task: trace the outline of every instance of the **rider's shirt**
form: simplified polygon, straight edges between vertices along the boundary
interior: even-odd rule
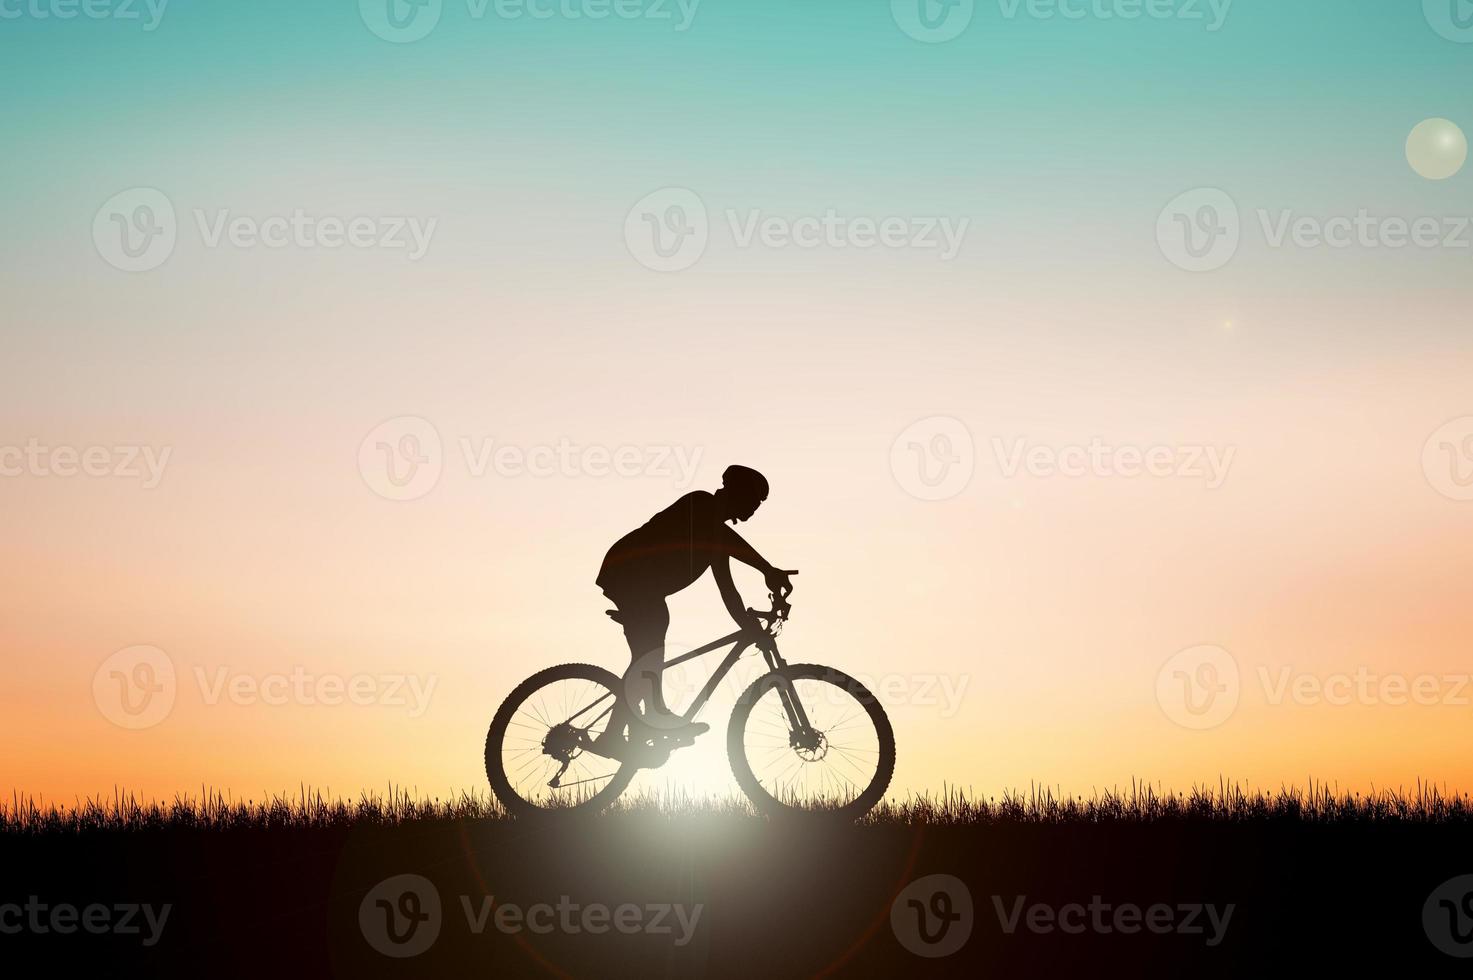
[[[614,597],[646,598],[665,597],[687,587],[703,574],[713,561],[728,556],[722,533],[723,523],[719,515],[714,495],[705,491],[694,491],[683,496],[641,526],[618,540],[607,553],[596,582],[605,592]]]

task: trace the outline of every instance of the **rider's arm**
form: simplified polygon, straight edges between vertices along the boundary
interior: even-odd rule
[[[765,574],[771,571],[774,567],[768,562],[734,530],[731,526],[723,524],[721,527],[724,549],[729,556]]]
[[[781,595],[791,590],[791,583],[786,573],[778,569],[764,558],[751,546],[730,526],[723,524],[721,528],[724,549],[727,555],[738,560],[762,573],[770,590]]]
[[[742,598],[733,581],[729,560],[724,556],[712,562],[711,568],[724,604],[734,621],[743,628],[760,628],[760,624],[747,612]]]

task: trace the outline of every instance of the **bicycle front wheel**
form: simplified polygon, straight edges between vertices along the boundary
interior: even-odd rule
[[[817,665],[791,665],[761,677],[749,687],[735,707],[728,730],[728,752],[735,779],[759,811],[773,815],[812,813],[852,820],[869,811],[881,799],[893,775],[896,753],[893,729],[880,703],[861,683],[836,670]]]

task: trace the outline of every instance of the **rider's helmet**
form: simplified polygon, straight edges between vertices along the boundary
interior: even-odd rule
[[[743,497],[751,497],[760,502],[767,498],[769,491],[768,480],[759,472],[743,465],[731,465],[726,468],[722,476],[722,487]]]

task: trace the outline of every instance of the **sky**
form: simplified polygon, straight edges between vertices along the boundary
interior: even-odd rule
[[[606,547],[685,491],[715,487],[729,462],[766,472],[773,494],[742,533],[775,564],[800,569],[784,655],[849,671],[876,688],[898,731],[895,797],[958,786],[986,796],[1037,782],[1079,794],[1140,779],[1180,789],[1225,778],[1265,789],[1320,780],[1356,790],[1433,782],[1473,790],[1469,580],[1473,580],[1473,349],[1468,312],[1473,174],[1459,159],[1473,116],[1473,34],[1449,3],[1074,0],[961,4],[638,0],[195,2],[0,0],[0,54],[13,94],[0,104],[0,283],[0,648],[8,668],[0,705],[11,789],[62,802],[119,788],[162,799],[208,787],[249,797],[283,791],[482,790],[481,746],[492,712],[521,678],[558,662],[627,663],[594,578]],[[740,681],[728,681],[702,717],[718,730],[646,783],[730,792],[720,732]],[[729,631],[709,577],[672,600],[671,644],[692,647]],[[760,578],[738,580],[759,605]]]

